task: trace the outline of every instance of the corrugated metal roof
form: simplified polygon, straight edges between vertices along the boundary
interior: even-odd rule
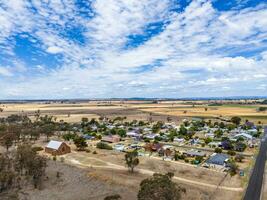
[[[229,156],[225,154],[220,154],[218,153],[214,155],[209,158],[209,159],[205,162],[209,164],[224,165],[225,161],[230,158],[229,157]]]
[[[62,142],[58,141],[51,140],[47,145],[46,147],[53,149],[58,150],[59,147],[61,146]]]

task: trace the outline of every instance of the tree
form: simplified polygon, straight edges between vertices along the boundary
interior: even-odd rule
[[[143,180],[140,185],[140,189],[138,193],[138,200],[177,200],[181,199],[181,194],[182,192],[186,193],[186,190],[178,185],[172,181],[173,173],[161,174],[156,173],[151,177]]]
[[[239,154],[235,156],[235,161],[240,162],[242,162],[245,157],[242,155]]]
[[[81,120],[82,122],[81,123],[82,127],[86,126],[89,120],[87,117],[83,117]]]
[[[187,133],[187,129],[183,126],[185,125],[181,125],[178,133],[181,135],[186,135]]]
[[[223,134],[222,130],[220,129],[218,129],[214,131],[214,133],[216,138],[220,138]]]
[[[220,148],[215,148],[214,152],[215,150],[215,153],[222,153],[222,149]]]
[[[102,142],[98,142],[96,145],[97,148],[102,149],[112,150],[112,146],[109,145],[109,144]]]
[[[5,145],[6,150],[8,151],[11,146],[12,146],[15,139],[14,134],[7,132],[3,134],[5,134],[1,139],[0,137],[1,141],[1,143],[4,147]]]
[[[123,129],[119,129],[117,132],[120,137],[126,137],[126,131]]]
[[[139,164],[138,154],[139,153],[135,150],[131,152],[127,152],[125,155],[125,158],[126,164],[131,172],[133,173],[135,167]]]
[[[212,142],[212,138],[208,137],[206,138],[205,138],[204,142],[205,140],[205,144],[210,144],[208,143]]]
[[[235,116],[231,118],[231,122],[237,125],[239,125],[241,121],[241,118],[236,116]]]
[[[227,167],[228,165],[230,175],[233,176],[237,173],[238,169],[238,167],[236,163],[235,164],[234,160],[230,160],[227,164]]]
[[[84,148],[86,148],[88,146],[86,142],[86,139],[83,137],[78,136],[76,137],[75,137],[73,141],[74,141],[74,143],[78,149],[79,150],[84,150]]]

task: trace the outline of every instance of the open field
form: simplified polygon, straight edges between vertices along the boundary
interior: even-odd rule
[[[219,118],[217,117],[229,118],[233,116],[239,116],[243,118],[243,120],[248,119],[257,123],[260,121],[263,123],[267,123],[267,111],[259,112],[258,113],[257,108],[263,105],[251,104],[247,105],[233,104],[227,104],[220,106],[208,106],[208,102],[194,102],[195,105],[184,102],[174,102],[176,103],[165,102],[157,104],[156,103],[134,102],[123,102],[115,101],[111,103],[106,103],[96,102],[64,104],[58,103],[47,104],[39,103],[9,104],[4,104],[0,105],[4,110],[0,113],[0,117],[4,117],[13,114],[26,114],[32,117],[34,116],[35,111],[40,110],[42,115],[53,115],[59,120],[63,120],[67,122],[76,122],[80,121],[82,117],[97,118],[101,116],[105,116],[109,118],[114,118],[118,116],[126,116],[128,120],[146,120],[151,119],[155,121],[166,121],[167,117],[170,116],[172,121],[178,122],[185,118],[197,117],[201,117],[209,119]]]
[[[163,173],[174,172],[174,181],[178,183],[187,190],[186,194],[184,194],[182,199],[223,199],[226,197],[229,199],[239,199],[243,190],[240,186],[240,177],[233,177],[227,176],[224,180],[225,173],[213,171],[206,169],[200,169],[188,164],[181,164],[173,162],[168,162],[152,158],[140,157],[140,164],[133,174],[129,173],[125,165],[123,158],[123,154],[118,152],[97,149],[97,154],[82,152],[77,152],[74,150],[69,154],[64,155],[65,163],[75,167],[81,168],[89,171],[89,176],[113,185],[120,185],[126,187],[131,191],[137,195],[140,182],[144,179],[150,176],[155,172]],[[216,186],[224,179],[221,185],[222,188]]]

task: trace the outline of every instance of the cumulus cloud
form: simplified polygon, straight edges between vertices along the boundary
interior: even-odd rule
[[[192,0],[187,7],[182,8],[178,1],[170,0],[157,1],[153,0],[138,1],[134,0],[106,0],[89,1],[87,7],[82,7],[68,0],[51,1],[47,4],[40,1],[32,1],[4,1],[0,6],[0,47],[4,55],[9,55],[15,62],[10,63],[10,69],[0,67],[0,75],[7,77],[15,74],[20,78],[16,80],[10,79],[8,84],[0,79],[0,87],[4,92],[0,98],[8,98],[11,94],[23,98],[37,98],[112,97],[129,97],[133,96],[158,97],[254,95],[266,95],[267,59],[266,53],[267,45],[267,4],[262,3],[254,7],[218,11],[209,0]],[[25,32],[31,36],[41,52],[41,56],[47,53],[55,57],[58,63],[54,64],[46,60],[31,68],[32,62],[21,62],[21,55],[17,55],[15,37]],[[8,92],[7,87],[14,92]]]

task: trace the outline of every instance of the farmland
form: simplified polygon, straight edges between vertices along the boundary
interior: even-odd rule
[[[204,101],[190,103],[181,101],[169,102],[164,102],[156,104],[152,102],[146,102],[142,101],[138,102],[134,101],[125,101],[101,102],[91,101],[93,102],[81,103],[49,103],[51,104],[37,103],[11,104],[4,104],[0,105],[3,109],[3,112],[0,112],[0,117],[7,116],[13,114],[26,114],[31,117],[34,116],[35,111],[40,110],[43,115],[53,115],[59,120],[63,120],[67,122],[79,122],[83,116],[90,119],[105,116],[110,118],[114,118],[118,116],[126,116],[128,120],[146,120],[151,118],[156,121],[165,121],[169,115],[173,121],[179,122],[179,120],[186,118],[199,117],[209,119],[214,119],[220,117],[225,117],[240,116],[243,120],[248,119],[256,123],[260,121],[263,123],[267,123],[267,111],[259,112],[256,109],[263,106],[267,107],[266,105],[250,104],[236,104],[235,102],[232,104],[224,104],[221,106],[209,106],[209,103]]]

